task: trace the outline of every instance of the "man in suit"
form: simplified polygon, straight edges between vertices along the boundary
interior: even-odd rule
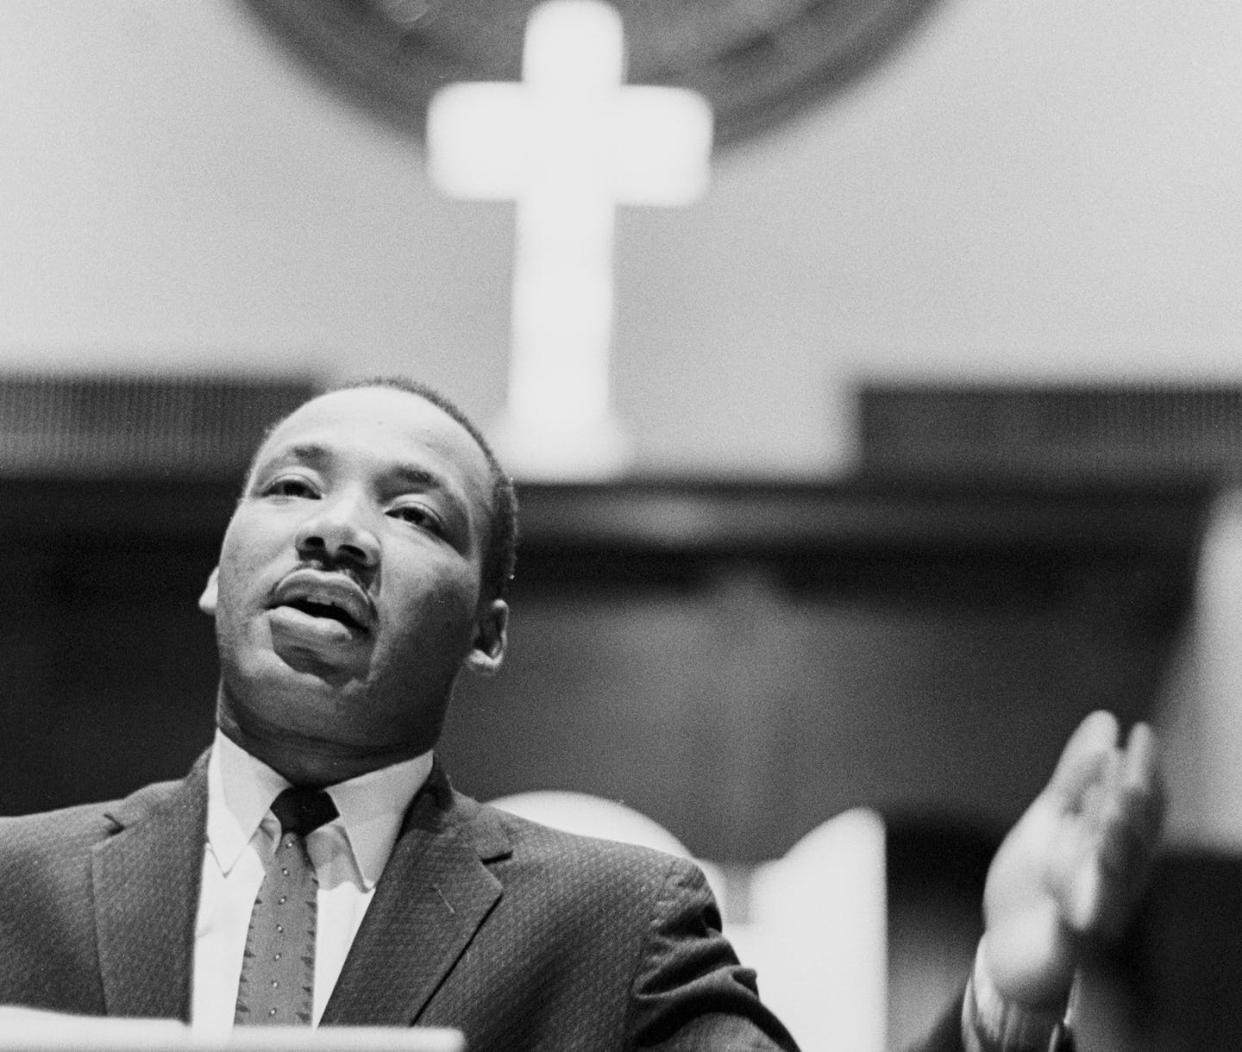
[[[124,800],[0,822],[0,1002],[75,1013],[180,1018],[209,1034],[270,1017],[333,1024],[442,1025],[464,1030],[470,1050],[792,1048],[792,1040],[757,997],[754,979],[732,956],[709,892],[695,866],[650,851],[559,834],[457,795],[433,754],[460,670],[493,674],[504,657],[516,526],[513,486],[470,421],[436,391],[384,379],[314,398],[273,428],[257,452],[200,605],[215,618],[221,665],[215,743],[183,781],[150,786]],[[928,1047],[1022,1049],[1048,1043],[1063,1014],[1083,941],[1114,930],[1134,901],[1153,849],[1160,809],[1149,733],[1138,727],[1123,749],[1112,717],[1096,713],[1072,736],[1054,778],[1004,843],[988,877],[986,933],[964,1001],[950,1010]],[[261,910],[285,909],[281,881],[312,880],[299,922],[308,941],[301,980],[257,978],[251,968],[287,968],[291,954],[255,939],[294,937]],[[281,807],[292,786],[297,814]]]

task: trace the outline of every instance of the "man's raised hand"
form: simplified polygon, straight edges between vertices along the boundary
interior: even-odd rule
[[[1062,1010],[1084,945],[1092,940],[1113,937],[1123,928],[1144,886],[1157,845],[1164,807],[1154,736],[1147,724],[1136,724],[1122,747],[1116,719],[1108,712],[1095,712],[1084,720],[1069,739],[1051,780],[1005,839],[990,868],[984,898],[986,928],[982,959],[994,986],[1005,999],[1042,1012]]]

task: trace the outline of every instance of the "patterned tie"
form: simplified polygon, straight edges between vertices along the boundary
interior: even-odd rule
[[[306,848],[305,836],[337,816],[337,809],[324,791],[293,787],[281,792],[270,808],[281,823],[281,835],[253,907],[242,966],[235,1012],[235,1024],[309,1025],[312,1020],[317,878]]]

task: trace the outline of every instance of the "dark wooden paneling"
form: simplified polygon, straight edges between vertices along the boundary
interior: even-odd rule
[[[1045,776],[1067,731],[1087,709],[1107,704],[1129,719],[1146,714],[1189,592],[1204,493],[1194,488],[1091,490],[707,485],[666,483],[524,489],[524,530],[508,668],[494,681],[464,680],[442,749],[458,784],[482,798],[535,786],[562,786],[624,799],[654,816],[706,857],[756,859],[778,854],[825,817],[855,803],[871,804],[893,815],[934,811],[995,827],[1008,823]],[[0,807],[12,812],[110,794],[181,771],[209,736],[216,669],[210,623],[194,607],[234,499],[233,486],[206,481],[0,481],[0,574],[9,598],[0,611],[0,658],[6,671]]]
[[[215,560],[215,551],[236,490],[232,485],[104,482],[7,481],[0,483],[0,580],[7,600],[0,606],[0,666],[5,670],[0,707],[5,733],[0,749],[0,812],[15,813],[121,794],[152,779],[179,776],[210,738],[215,690],[215,647],[211,623],[196,607],[197,597]]]
[[[1242,387],[1224,383],[1048,383],[1044,384],[901,382],[876,382],[865,384],[859,396],[863,469],[869,473],[959,478],[968,475],[991,479],[1039,478],[1149,482],[1156,479],[1236,478],[1242,461]]]
[[[1202,493],[1192,488],[1081,490],[863,484],[831,488],[664,484],[529,489],[525,494],[527,533],[516,582],[510,659],[495,681],[464,680],[443,747],[460,782],[482,797],[543,785],[585,790],[625,800],[661,821],[705,857],[755,859],[778,855],[823,818],[860,802],[890,813],[930,812],[956,815],[992,828],[1007,825],[1047,776],[1066,734],[1086,711],[1105,705],[1130,720],[1147,714],[1192,580]]]

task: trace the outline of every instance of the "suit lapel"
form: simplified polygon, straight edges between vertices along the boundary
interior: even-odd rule
[[[120,830],[95,848],[92,863],[97,936],[106,1010],[109,1015],[189,1019],[195,921],[202,865],[206,807],[206,754],[182,783],[147,788],[124,801],[109,815]]]
[[[482,861],[508,853],[508,843],[503,837],[483,837],[467,819],[477,805],[455,797],[438,765],[410,808],[391,858],[381,878],[322,1020],[330,1024],[407,1026],[414,1022],[501,896],[501,886]]]

